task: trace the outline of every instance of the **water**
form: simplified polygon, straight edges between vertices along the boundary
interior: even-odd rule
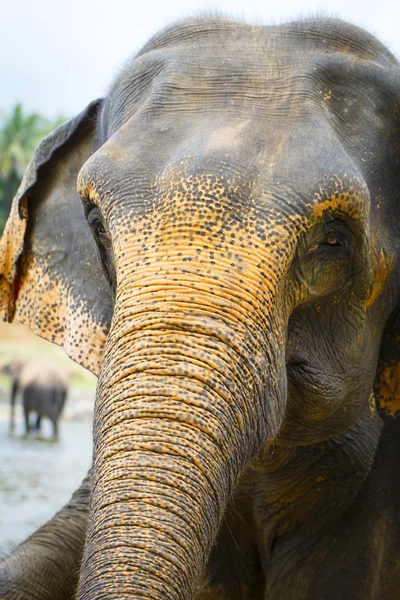
[[[3,401],[0,405],[0,556],[6,554],[55,514],[70,497],[72,493],[80,484],[90,466],[92,449],[92,420],[86,414],[84,420],[63,420],[59,423],[60,435],[59,441],[50,441],[51,425],[49,421],[43,420],[42,439],[28,438],[22,437],[23,430],[21,409],[19,411],[15,437],[8,437],[8,406]],[[66,414],[75,406],[87,405],[91,400],[87,398],[78,402],[75,393],[75,400],[67,401]]]

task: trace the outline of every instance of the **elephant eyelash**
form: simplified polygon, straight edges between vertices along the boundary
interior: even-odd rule
[[[107,241],[111,238],[108,231],[104,224],[98,207],[94,207],[87,216],[87,221],[94,234],[99,237],[100,241]]]

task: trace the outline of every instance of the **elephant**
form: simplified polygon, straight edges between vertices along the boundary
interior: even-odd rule
[[[58,420],[65,404],[69,383],[67,374],[59,367],[46,359],[15,359],[2,367],[2,372],[12,377],[12,383],[10,403],[11,407],[10,418],[10,434],[14,434],[15,426],[15,409],[16,395],[20,391],[22,395],[26,435],[33,429],[40,431],[42,416],[46,416],[51,420],[53,428],[53,437],[58,439]],[[33,428],[30,419],[30,412],[37,412],[35,424]]]
[[[13,203],[1,244],[0,304],[4,319],[22,321],[41,336],[64,347],[69,356],[98,376],[93,428],[93,460],[90,474],[65,508],[1,562],[1,597],[7,600],[31,598],[93,600],[124,598],[163,600],[396,600],[400,586],[400,419],[400,65],[387,48],[366,31],[337,19],[308,19],[275,26],[252,25],[206,15],[178,22],[157,33],[118,74],[106,94],[49,135],[37,148]]]

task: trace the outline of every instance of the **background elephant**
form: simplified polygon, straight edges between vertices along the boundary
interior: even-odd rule
[[[82,520],[74,498],[56,518],[69,513],[64,538],[54,534],[53,519],[2,563],[1,595],[5,598],[66,598],[76,593],[70,568],[83,554],[76,596],[79,600],[128,597],[158,600],[264,600],[397,599],[400,582],[399,405],[400,191],[400,67],[389,51],[365,31],[336,20],[310,20],[273,27],[259,27],[208,17],[182,22],[156,35],[117,77],[105,99],[98,100],[43,141],[27,171],[9,217],[1,247],[0,301],[5,319],[19,319],[43,336],[64,346],[71,357],[99,375],[94,422],[94,443],[89,515]],[[49,549],[65,558],[65,571],[50,562]],[[46,553],[39,543],[45,537]]]
[[[12,382],[10,404],[11,408],[10,417],[10,434],[14,433],[15,425],[15,405],[17,393],[21,392],[25,423],[25,429],[27,434],[33,429],[40,430],[42,416],[48,417],[52,421],[54,438],[58,438],[58,421],[66,400],[68,388],[68,376],[62,368],[45,359],[16,359],[2,367],[2,373],[12,377]],[[30,412],[36,413],[35,424],[30,423]]]

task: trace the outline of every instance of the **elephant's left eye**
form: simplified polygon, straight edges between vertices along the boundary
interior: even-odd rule
[[[87,218],[88,223],[94,234],[103,244],[110,241],[110,236],[104,225],[98,208],[94,208],[89,214]]]

